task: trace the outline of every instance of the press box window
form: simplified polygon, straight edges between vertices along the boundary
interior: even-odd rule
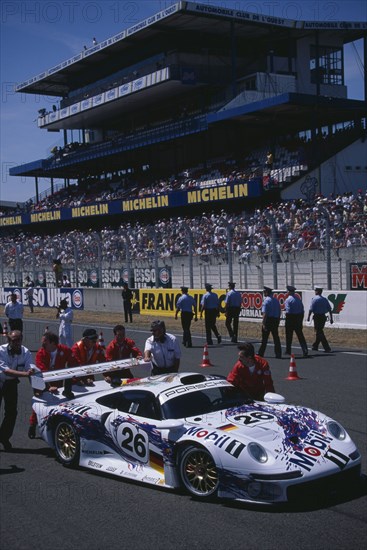
[[[311,82],[314,84],[344,85],[343,72],[343,50],[338,48],[325,46],[321,46],[317,49],[313,44],[310,48],[310,62]],[[318,61],[319,67],[317,67],[317,51],[318,53]]]

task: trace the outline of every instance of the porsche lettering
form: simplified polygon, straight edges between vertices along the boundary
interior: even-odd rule
[[[222,380],[218,381],[212,380],[214,381],[208,381],[204,383],[196,384],[195,385],[183,386],[179,388],[176,388],[166,392],[164,394],[166,398],[171,397],[174,395],[185,393],[202,389],[204,389],[212,387],[220,386],[224,385]]]

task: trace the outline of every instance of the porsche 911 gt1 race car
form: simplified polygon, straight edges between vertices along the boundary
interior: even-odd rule
[[[67,466],[77,465],[113,475],[168,488],[185,488],[190,494],[200,498],[215,496],[253,503],[272,504],[293,501],[313,493],[315,489],[326,490],[335,488],[343,481],[359,480],[361,460],[360,453],[344,428],[337,422],[321,413],[305,407],[285,404],[282,395],[267,393],[264,402],[254,401],[235,388],[222,377],[195,373],[178,373],[125,381],[121,387],[112,388],[104,381],[96,381],[92,388],[73,386],[74,397],[70,399],[46,391],[33,399],[33,408],[37,415],[40,435],[54,449],[60,462]],[[36,374],[33,378],[39,389],[49,380],[81,375],[80,368]],[[111,369],[111,362],[86,368],[92,374]],[[113,363],[117,369],[127,366],[128,360]]]

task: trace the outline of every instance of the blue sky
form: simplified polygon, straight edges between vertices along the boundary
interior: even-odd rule
[[[101,1],[67,0],[8,1],[3,0],[1,4],[1,167],[0,200],[22,202],[35,195],[34,179],[10,177],[8,173],[9,167],[49,156],[51,147],[62,144],[62,133],[50,133],[37,127],[36,119],[40,107],[50,109],[56,98],[44,97],[15,93],[14,86],[69,58],[83,50],[84,45],[90,46],[94,36],[100,41],[112,36],[172,4],[174,0],[105,0]],[[255,13],[279,16],[284,18],[325,21],[367,21],[367,3],[363,0],[292,0],[288,1],[278,0],[202,0],[202,3],[238,9]],[[363,61],[361,42],[355,47],[348,47],[346,60],[348,93],[349,97],[359,99],[364,98],[362,69],[355,51]],[[39,184],[40,192],[50,187],[50,180],[40,179]]]

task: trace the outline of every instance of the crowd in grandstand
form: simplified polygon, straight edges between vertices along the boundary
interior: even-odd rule
[[[248,181],[253,177],[259,176],[263,177],[263,184],[265,189],[269,188],[269,178],[264,177],[271,175],[271,182],[273,187],[284,183],[281,172],[293,166],[297,169],[297,173],[312,166],[312,160],[315,144],[321,156],[329,156],[354,136],[360,136],[364,129],[350,125],[329,134],[319,134],[313,141],[301,135],[285,137],[274,149],[275,157],[267,148],[253,149],[240,163],[230,159],[215,160],[211,166],[199,166],[184,171],[168,178],[162,178],[146,183],[142,179],[138,182],[134,180],[131,174],[123,174],[116,172],[101,179],[100,176],[91,176],[79,179],[78,185],[72,185],[58,190],[36,202],[30,199],[22,205],[20,203],[12,214],[26,212],[35,212],[56,209],[64,207],[77,207],[95,202],[118,200],[127,197],[131,198],[209,186],[223,185],[234,182]],[[73,142],[61,148],[55,146],[52,150],[52,155],[60,157],[71,152],[83,150],[92,145]],[[268,160],[269,154],[272,159],[270,170]],[[7,215],[0,211],[0,215]]]
[[[193,218],[183,217],[156,220],[154,226],[142,223],[124,223],[118,228],[105,227],[101,232],[75,230],[51,236],[22,232],[2,237],[3,265],[15,266],[17,261],[34,266],[49,265],[53,258],[59,258],[64,266],[73,265],[75,253],[79,261],[94,262],[101,260],[112,263],[124,260],[128,252],[132,261],[153,258],[156,244],[160,258],[189,254],[189,235],[192,234],[193,253],[204,260],[212,255],[224,259],[228,251],[228,241],[232,241],[232,249],[242,261],[250,262],[252,256],[261,257],[266,261],[271,258],[275,228],[277,250],[283,259],[289,255],[311,249],[321,250],[326,248],[326,241],[329,231],[331,247],[335,249],[356,246],[367,246],[367,195],[360,191],[355,195],[348,193],[331,198],[317,197],[312,204],[297,200],[271,205],[265,208],[239,214],[228,213],[223,210],[219,213],[204,213]]]

